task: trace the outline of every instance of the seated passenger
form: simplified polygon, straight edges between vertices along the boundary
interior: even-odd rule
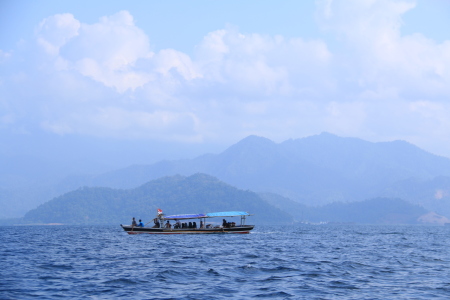
[[[160,228],[160,224],[158,219],[156,218],[153,220],[155,225],[154,224],[153,228]]]
[[[192,228],[192,222],[189,222],[188,228]]]
[[[196,229],[197,227],[197,225],[195,221],[193,223],[193,227],[192,228]]]
[[[204,228],[204,226],[203,221],[200,221],[200,228]]]
[[[144,225],[142,221],[141,220],[140,218],[138,226],[140,227],[144,227]]]
[[[222,227],[223,225],[223,227],[227,227],[227,223],[226,219],[223,219]]]
[[[132,224],[130,225],[134,226],[137,226],[137,223],[134,217],[132,219]]]

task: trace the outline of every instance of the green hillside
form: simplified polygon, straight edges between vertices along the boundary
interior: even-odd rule
[[[279,224],[292,222],[292,217],[286,213],[270,205],[253,192],[240,190],[222,182],[215,178],[204,174],[196,174],[188,177],[178,175],[169,177],[165,177],[151,181],[137,188],[125,190],[97,187],[88,188],[86,187],[67,193],[41,205],[37,208],[30,211],[24,216],[24,223],[52,223],[75,224],[129,224],[132,217],[148,222],[156,215],[156,209],[161,208],[167,214],[199,213],[236,210],[245,211],[254,214],[246,223],[252,223]]]
[[[296,222],[328,222],[347,223],[370,224],[418,224],[422,223],[419,218],[430,212],[419,205],[413,204],[398,198],[378,198],[368,199],[364,201],[347,203],[337,202],[317,207],[312,207],[306,206],[276,194],[265,193],[260,195],[264,200],[278,208],[291,214]]]

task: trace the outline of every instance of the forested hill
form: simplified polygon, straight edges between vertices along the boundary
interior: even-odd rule
[[[177,174],[188,176],[198,173],[208,174],[239,189],[263,192],[275,193],[308,206],[321,206],[336,202],[358,202],[379,197],[403,199],[450,218],[450,159],[434,155],[404,141],[374,143],[355,138],[341,137],[326,133],[314,136],[277,143],[262,137],[250,136],[238,142],[219,154],[208,154],[192,159],[159,162],[151,165],[136,165],[95,176],[71,176],[53,186],[26,187],[26,186],[7,189],[0,188],[0,204],[4,209],[0,213],[0,218],[19,216],[54,197],[76,189],[82,186],[125,189],[129,192],[150,181],[166,176],[173,176]],[[95,193],[102,195],[107,193],[120,194],[119,190],[98,189]]]
[[[39,207],[28,212],[24,218],[24,223],[52,223],[75,224],[129,224],[132,217],[148,222],[155,217],[157,208],[161,208],[167,214],[202,213],[220,211],[246,211],[255,215],[248,218],[247,223],[257,223],[276,224],[289,223],[293,221],[291,216],[272,206],[263,200],[255,193],[248,191],[240,190],[222,182],[215,178],[204,174],[195,174],[188,177],[178,175],[169,177],[165,177],[151,181],[137,188],[127,190],[95,187],[86,187],[67,193],[39,206]]]
[[[92,179],[90,185],[126,188],[135,187],[149,180],[164,176],[179,174],[187,176],[199,172],[209,174],[236,187],[257,192],[270,192],[279,194],[307,205],[317,206],[335,202],[351,202],[380,197],[397,197],[407,193],[410,197],[406,199],[416,204],[429,205],[428,209],[445,212],[444,208],[435,205],[427,199],[434,197],[434,192],[426,194],[428,198],[413,196],[419,192],[412,185],[398,192],[399,183],[406,180],[421,180],[426,182],[439,176],[450,177],[450,159],[434,155],[404,141],[374,143],[355,138],[345,138],[326,133],[314,136],[277,143],[263,137],[249,136],[219,154],[204,155],[192,160],[164,161],[151,165],[137,165],[105,174]],[[450,191],[450,185],[436,186],[438,190]],[[450,218],[450,205],[447,213]]]

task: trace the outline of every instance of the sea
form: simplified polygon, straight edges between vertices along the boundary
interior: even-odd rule
[[[272,299],[450,299],[450,226],[330,225],[300,225],[272,226],[257,225],[251,234],[179,235],[129,235],[118,226],[0,226],[0,299],[251,299],[255,298]]]

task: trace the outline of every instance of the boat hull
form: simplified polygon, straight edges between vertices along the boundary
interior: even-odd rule
[[[175,229],[171,228],[159,228],[143,227],[139,227],[127,225],[120,225],[128,234],[226,234],[231,233],[244,234],[248,234],[254,227],[254,225],[248,225],[238,226],[227,228],[201,228],[196,229],[190,228]]]

